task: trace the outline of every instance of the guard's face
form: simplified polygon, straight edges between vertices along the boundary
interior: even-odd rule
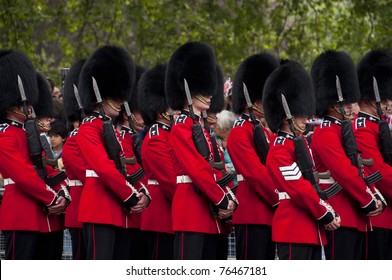
[[[295,116],[293,122],[294,120],[294,125],[296,129],[298,134],[300,134],[306,130],[306,126],[308,121],[308,118],[305,116]]]
[[[41,117],[37,119],[37,123],[41,132],[48,132],[50,130],[51,126],[51,120],[53,120],[49,117]]]
[[[103,108],[105,112],[105,114],[111,118],[114,118],[118,116],[121,110],[121,107],[123,103],[121,100],[117,99],[105,99],[103,103]]]
[[[353,110],[353,104],[351,103],[347,103],[349,104],[344,104],[343,107],[345,114],[345,118],[348,119],[351,117]]]
[[[144,121],[140,113],[138,112],[132,112],[131,115],[131,119],[133,124],[136,132],[139,132],[143,130],[145,126]]]
[[[193,106],[195,110],[195,111],[199,111],[202,112],[203,110],[207,110],[210,108],[211,100],[212,96],[206,96],[198,95],[193,97],[192,96]]]

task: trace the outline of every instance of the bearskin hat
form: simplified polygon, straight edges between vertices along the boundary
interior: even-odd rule
[[[86,61],[86,59],[81,59],[74,63],[71,67],[65,79],[64,83],[63,102],[64,110],[67,121],[71,123],[75,121],[80,121],[81,117],[79,107],[74,92],[74,85],[78,88],[79,80],[79,76],[82,68]]]
[[[131,97],[128,101],[128,102],[131,112],[140,112],[140,110],[138,104],[138,84],[142,75],[147,71],[147,68],[144,67],[139,65],[136,65],[136,69],[135,84]]]
[[[379,91],[381,100],[392,99],[392,51],[388,50],[374,50],[367,53],[360,61],[357,67],[357,73],[358,75],[361,99],[368,100],[375,100],[373,85],[373,77],[375,77],[377,81]]]
[[[188,42],[178,48],[172,55],[168,63],[165,81],[165,89],[167,102],[170,107],[175,110],[182,110],[186,101],[186,97],[184,83],[184,79],[186,79],[190,90],[191,96],[199,95],[206,96],[213,96],[216,91],[217,86],[216,71],[216,64],[214,52],[210,46],[203,42]]]
[[[151,126],[156,118],[158,113],[164,113],[168,107],[166,103],[165,94],[165,77],[167,65],[166,63],[164,64],[159,64],[152,68],[146,71],[141,77],[138,84],[137,97],[137,102],[141,114],[143,119],[146,126]]]
[[[40,73],[37,73],[36,76],[39,94],[39,99],[37,104],[33,106],[35,113],[38,118],[43,117],[48,117],[53,118],[55,113],[54,110],[54,104],[52,95],[51,88],[49,81]]]
[[[216,67],[217,85],[217,89],[213,96],[212,95],[210,107],[207,111],[211,113],[217,113],[221,112],[224,108],[225,104],[224,93],[224,80],[223,73],[220,66],[217,63]]]
[[[280,129],[282,122],[287,118],[282,104],[281,93],[285,96],[291,112],[292,116],[302,116],[313,117],[315,110],[315,99],[311,77],[300,63],[290,60],[282,62],[282,63],[268,78],[265,83],[262,102],[266,121],[271,131],[275,133]]]
[[[91,114],[94,109],[96,102],[95,94],[93,88],[92,77],[94,77],[99,88],[102,99],[108,98],[124,100],[129,100],[135,83],[135,64],[128,52],[122,47],[110,45],[106,45],[97,49],[88,59],[82,68],[79,79],[79,91],[84,109],[86,114]]]
[[[18,80],[17,76],[19,75],[22,81],[28,104],[35,104],[38,100],[38,90],[35,70],[30,59],[21,52],[13,50],[0,50],[0,120],[2,120],[6,117],[6,113],[9,108],[20,105],[21,99],[20,93],[18,85]]]
[[[246,102],[245,97],[243,93],[243,84],[244,82],[248,90],[251,101],[253,103],[258,100],[262,100],[263,90],[264,84],[268,77],[279,65],[278,59],[271,54],[267,53],[259,53],[251,56],[245,59],[239,66],[234,77],[232,93],[232,108],[233,112],[237,114],[241,114],[246,106]]]
[[[316,115],[319,117],[323,117],[326,113],[329,107],[338,102],[338,97],[336,85],[336,76],[339,77],[344,102],[349,103],[354,103],[359,101],[359,85],[354,63],[349,54],[339,51],[328,50],[318,56],[313,63],[311,70],[311,75],[314,87],[316,100]]]

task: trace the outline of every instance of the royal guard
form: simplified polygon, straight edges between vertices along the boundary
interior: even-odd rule
[[[233,181],[236,175],[235,173],[229,172],[226,168],[224,156],[224,150],[221,141],[218,140],[214,130],[217,123],[217,114],[223,110],[225,105],[223,72],[218,64],[216,65],[217,83],[217,89],[211,99],[210,108],[205,112],[207,113],[202,112],[203,118],[203,125],[211,135],[211,143],[214,150],[214,159],[210,163],[214,171],[215,180],[224,182],[222,185],[223,190],[234,198],[235,196],[231,189],[234,187]],[[230,217],[221,221],[222,229],[218,240],[217,259],[226,260],[228,251],[228,234],[233,233],[232,217]]]
[[[68,184],[70,189],[70,194],[72,198],[72,202],[66,210],[65,217],[65,227],[69,229],[72,245],[72,259],[77,260],[86,259],[86,251],[83,237],[82,222],[78,221],[80,199],[86,178],[86,165],[77,141],[78,131],[80,125],[84,117],[84,111],[82,107],[78,90],[79,74],[87,59],[81,59],[72,65],[65,79],[64,85],[63,100],[64,111],[66,120],[71,131],[63,148],[62,157],[65,169],[69,180]]]
[[[139,191],[143,191],[143,193],[147,195],[149,202],[151,198],[146,187],[147,185],[147,178],[142,166],[141,155],[141,147],[143,140],[142,134],[144,130],[144,123],[141,117],[137,99],[137,85],[139,82],[140,78],[146,69],[140,66],[136,66],[136,78],[134,87],[130,98],[124,102],[119,117],[115,119],[117,131],[119,131],[125,158],[131,159],[131,162],[126,164],[126,169],[128,176],[128,181]],[[125,230],[128,242],[129,256],[124,257],[127,259],[139,260],[148,259],[147,248],[147,238],[146,233],[141,230],[141,215],[145,208],[140,208],[138,212],[135,210],[129,213],[128,220]]]
[[[273,70],[279,66],[278,60],[272,55],[268,53],[261,53],[246,58],[240,65],[235,75],[233,83],[232,109],[239,117],[229,135],[227,141],[227,148],[237,174],[238,186],[236,195],[240,203],[237,210],[233,215],[233,223],[235,227],[236,243],[236,259],[262,259],[273,260],[275,256],[275,245],[272,240],[272,219],[276,206],[279,202],[276,187],[265,165],[269,146],[267,129],[260,123],[259,119],[264,117],[262,105],[263,88],[266,80]]]
[[[169,61],[166,72],[165,85],[166,98],[168,106],[174,110],[181,110],[181,114],[177,119],[171,131],[171,146],[173,150],[173,163],[176,176],[177,187],[172,201],[172,215],[173,229],[175,233],[174,250],[174,259],[216,259],[217,249],[217,240],[221,231],[221,219],[231,216],[237,204],[234,198],[225,192],[215,179],[213,169],[209,162],[214,159],[214,150],[211,144],[210,134],[201,126],[201,114],[203,110],[209,110],[211,99],[217,88],[216,63],[213,51],[208,44],[200,42],[188,42],[177,49],[172,55]]]
[[[385,199],[387,204],[382,214],[370,218],[372,227],[368,232],[367,247],[367,259],[378,260],[392,260],[392,184],[392,142],[385,112],[388,104],[388,100],[392,100],[392,52],[389,50],[375,50],[367,53],[360,61],[357,68],[360,90],[360,102],[359,100],[360,111],[357,118],[354,122],[354,133],[358,148],[362,153],[362,158],[371,158],[374,164],[367,166],[363,166],[369,175],[379,171],[382,177],[382,179],[376,183],[376,187],[381,192]]]
[[[61,190],[65,193],[68,200],[67,207],[70,202],[70,198],[68,190],[68,180],[64,171],[59,171],[58,168],[57,162],[54,158],[53,153],[48,140],[48,134],[47,134],[51,127],[51,121],[54,115],[54,105],[50,85],[46,79],[42,74],[37,73],[37,82],[39,93],[39,99],[37,104],[33,106],[36,116],[37,125],[40,135],[40,140],[42,147],[42,157],[53,163],[45,166],[47,177],[55,178],[59,178],[56,183],[51,184],[52,188],[57,192]],[[62,259],[64,228],[64,209],[60,209],[62,210],[55,214],[48,217],[51,221],[52,225],[50,230],[46,232],[46,224],[41,226],[44,230],[40,242],[42,242],[44,248],[40,252],[42,259]]]
[[[147,234],[148,242],[148,258],[154,260],[173,259],[174,232],[172,225],[172,201],[177,186],[176,179],[176,174],[173,165],[171,155],[173,152],[170,144],[170,134],[172,122],[176,116],[170,113],[165,96],[165,76],[167,64],[159,64],[144,73],[138,85],[138,96],[137,100],[144,124],[150,128],[143,142],[141,153],[143,167],[148,179],[148,189],[152,199],[148,207],[142,214],[141,229]]]
[[[358,79],[352,58],[346,52],[336,51],[326,51],[318,56],[313,63],[311,70],[312,81],[314,86],[316,101],[316,117],[323,118],[321,125],[316,128],[312,138],[311,147],[316,167],[319,172],[329,171],[331,178],[319,180],[321,189],[326,189],[336,182],[343,188],[327,201],[341,217],[341,226],[338,230],[327,232],[328,243],[325,248],[326,259],[347,259],[352,260],[365,258],[365,233],[369,228],[369,216],[381,214],[382,209],[381,202],[376,199],[369,187],[372,182],[365,182],[362,170],[364,162],[361,158],[355,142],[350,119],[352,104],[359,101],[359,88]]]
[[[319,195],[317,191],[318,183],[315,179],[312,159],[306,139],[302,134],[305,130],[308,118],[313,116],[315,109],[315,100],[310,76],[300,64],[294,61],[284,61],[280,67],[274,71],[266,81],[263,94],[263,106],[267,123],[272,132],[276,133],[276,138],[271,144],[267,159],[267,167],[270,172],[279,192],[280,203],[273,218],[272,229],[272,238],[277,244],[278,258],[285,260],[322,260],[322,248],[326,243],[325,229],[330,230],[336,230],[340,224],[340,219],[333,209]],[[307,168],[306,163],[311,163]]]
[[[58,193],[46,183],[34,167],[28,140],[32,140],[26,133],[27,129],[31,130],[37,136],[34,143],[39,150],[34,156],[38,164],[43,168],[42,155],[42,150],[39,140],[39,134],[37,130],[35,120],[32,116],[32,106],[38,102],[39,95],[38,91],[36,73],[31,61],[21,52],[10,50],[0,50],[0,73],[2,77],[0,81],[0,147],[0,172],[4,179],[5,190],[2,202],[2,209],[0,219],[0,229],[5,236],[5,243],[6,259],[22,259],[27,260],[42,258],[41,252],[44,248],[40,241],[44,232],[50,232],[55,224],[49,216],[57,214],[64,211],[67,203],[64,193]]]
[[[79,91],[83,107],[87,116],[84,120],[78,131],[77,141],[86,165],[86,180],[84,185],[80,202],[78,219],[83,223],[83,228],[87,253],[87,259],[122,259],[129,251],[121,240],[127,239],[124,230],[128,221],[128,215],[130,211],[139,211],[147,205],[148,198],[127,181],[127,176],[123,160],[124,156],[119,138],[112,123],[113,118],[118,117],[123,101],[129,99],[135,80],[135,64],[126,50],[120,47],[107,45],[97,49],[88,59],[82,69],[79,78]]]

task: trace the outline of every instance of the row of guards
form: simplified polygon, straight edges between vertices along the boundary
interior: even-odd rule
[[[5,189],[0,210],[0,229],[6,238],[6,259],[61,259],[63,230],[68,227],[72,240],[73,259],[227,259],[228,234],[235,231],[236,258],[241,260],[262,259],[305,260],[326,258],[331,260],[392,259],[392,141],[385,115],[386,105],[392,98],[392,52],[388,50],[369,51],[356,66],[346,52],[328,50],[319,55],[312,64],[310,73],[295,60],[280,60],[266,51],[246,58],[238,67],[232,84],[230,109],[236,117],[224,145],[216,138],[213,119],[225,108],[223,73],[211,46],[203,42],[187,42],[174,51],[168,62],[157,65],[147,70],[137,65],[123,47],[108,45],[99,48],[88,57],[73,64],[64,80],[63,102],[66,119],[73,129],[64,145],[62,156],[65,169],[61,171],[49,156],[40,133],[45,132],[42,119],[51,115],[53,107],[50,91],[41,74],[37,73],[29,59],[21,51],[0,50],[0,173],[3,177]],[[139,113],[147,129],[144,138],[137,131],[135,113]],[[309,118],[319,118],[320,123],[309,137]],[[353,102],[359,103],[360,111],[354,120],[350,120]],[[227,156],[236,170],[227,168]]]

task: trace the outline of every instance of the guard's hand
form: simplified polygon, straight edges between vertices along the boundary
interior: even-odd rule
[[[137,194],[137,198],[139,199],[138,203],[135,206],[131,207],[131,213],[141,213],[146,207],[148,205],[149,199],[144,193],[140,192]]]
[[[326,225],[324,225],[325,230],[330,231],[331,231],[335,230],[339,228],[341,223],[341,220],[339,216],[335,216],[334,220],[330,223]]]
[[[67,201],[63,196],[59,196],[56,201],[55,205],[49,206],[48,209],[48,214],[58,215],[64,213],[65,210],[67,206]]]
[[[376,200],[376,209],[368,213],[367,216],[376,216],[382,213],[383,211],[383,204],[381,200]]]
[[[234,201],[230,200],[229,201],[227,209],[219,209],[219,211],[218,215],[220,219],[224,219],[230,217],[233,213],[237,206],[237,205]]]

